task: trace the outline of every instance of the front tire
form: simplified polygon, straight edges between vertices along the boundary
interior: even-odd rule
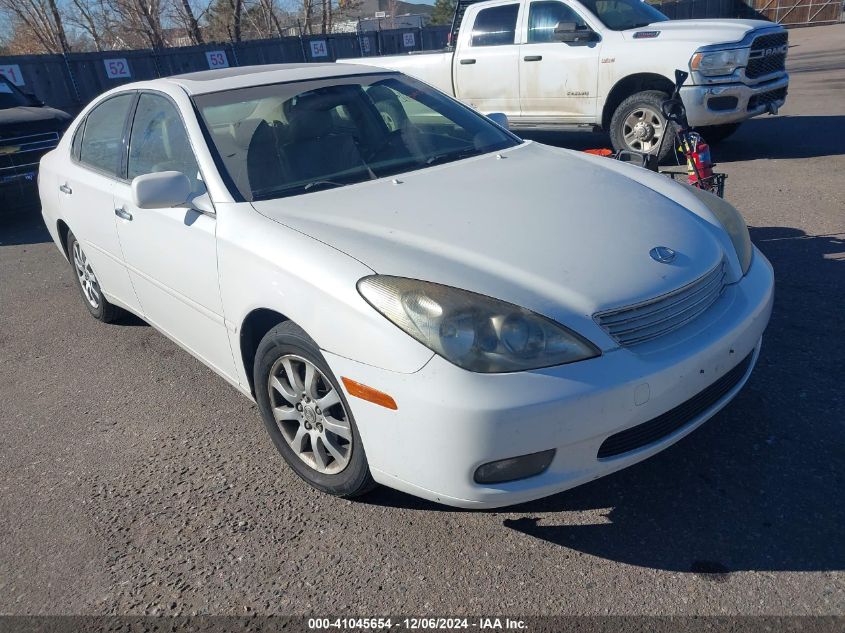
[[[674,143],[676,132],[675,124],[666,120],[662,113],[661,104],[669,97],[666,93],[655,90],[649,90],[636,93],[622,101],[612,115],[609,129],[612,145],[616,151],[624,150],[658,155],[658,161],[662,162],[675,152]]]
[[[73,233],[69,231],[67,237],[67,251],[77,286],[82,296],[84,305],[95,319],[105,323],[113,323],[123,314],[123,310],[107,301],[97,278],[82,246]]]
[[[336,496],[351,497],[362,495],[375,487],[358,430],[343,392],[314,341],[297,325],[287,320],[265,334],[258,348],[254,365],[254,380],[256,399],[266,428],[277,449],[295,473],[316,489]]]

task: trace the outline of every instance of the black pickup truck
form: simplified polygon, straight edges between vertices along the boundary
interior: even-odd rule
[[[5,210],[33,204],[37,201],[36,177],[40,158],[56,146],[61,136],[71,121],[71,116],[64,112],[47,106],[32,95],[24,93],[0,74],[0,214]]]

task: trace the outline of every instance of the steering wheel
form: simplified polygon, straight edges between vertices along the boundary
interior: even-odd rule
[[[404,144],[402,141],[402,130],[393,130],[395,131],[388,132],[376,146],[369,149],[364,155],[364,160],[368,163],[384,150],[392,146],[398,141],[404,148]]]

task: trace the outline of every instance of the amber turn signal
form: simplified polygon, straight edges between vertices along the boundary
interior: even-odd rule
[[[349,395],[360,398],[378,405],[394,410],[398,409],[396,402],[392,397],[385,393],[368,386],[345,377],[341,377]]]

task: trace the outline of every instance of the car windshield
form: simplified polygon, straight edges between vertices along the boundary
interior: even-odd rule
[[[7,109],[22,106],[26,106],[31,105],[25,95],[4,77],[0,74],[0,109]]]
[[[643,27],[657,22],[668,21],[668,17],[652,6],[641,0],[581,0],[581,4],[585,6],[609,29],[619,31]]]
[[[196,96],[194,100],[218,157],[218,162],[230,186],[246,200],[264,200],[309,193],[394,175],[499,150],[519,144],[520,140],[479,114],[420,82],[399,74],[378,74],[256,86]]]

